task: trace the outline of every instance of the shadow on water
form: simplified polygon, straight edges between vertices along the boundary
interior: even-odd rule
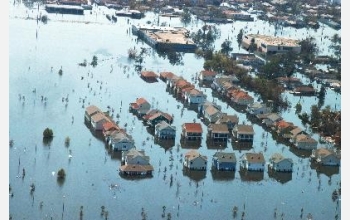
[[[290,146],[289,148],[292,153],[293,153],[300,158],[309,158],[312,152],[311,150],[307,150],[299,149],[293,146]]]
[[[229,181],[234,180],[235,176],[235,170],[231,171],[218,171],[217,169],[213,168],[212,168],[210,172],[211,172],[213,180],[218,181]]]
[[[231,142],[233,150],[237,150],[241,151],[243,150],[247,150],[247,151],[252,149],[253,145],[253,142],[243,142],[233,141]]]
[[[206,177],[206,170],[193,170],[186,168],[188,167],[183,167],[183,175],[189,177],[190,179],[195,181],[198,182],[202,180]]]
[[[256,181],[254,182],[262,181],[264,177],[264,172],[258,171],[250,171],[246,169],[241,167],[239,171],[240,177],[242,181]]]
[[[278,182],[282,184],[284,184],[292,180],[292,172],[278,172],[274,170],[269,167],[268,170],[268,175],[269,177],[274,179]]]
[[[46,146],[51,146],[51,145],[53,138],[54,137],[44,137],[43,140],[43,145]]]
[[[199,140],[187,140],[182,137],[181,136],[180,143],[182,148],[185,149],[199,149],[201,146],[201,139]]]
[[[128,175],[122,174],[118,171],[117,171],[120,177],[123,179],[131,181],[138,181],[146,179],[150,179],[153,178],[153,175]]]
[[[175,146],[175,139],[166,139],[154,138],[154,144],[161,146],[165,151],[165,152],[169,150],[170,149]]]
[[[227,148],[227,141],[225,141],[213,140],[212,138],[208,137],[207,136],[206,144],[208,149],[215,150],[225,150],[223,149]]]
[[[323,174],[330,178],[333,175],[339,174],[339,166],[326,166],[318,164],[314,162],[311,162],[310,164],[310,168],[316,171],[317,175]]]

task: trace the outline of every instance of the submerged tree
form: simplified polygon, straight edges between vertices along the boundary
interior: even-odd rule
[[[62,167],[57,173],[57,178],[60,179],[65,179],[66,175],[65,171]]]
[[[52,129],[48,128],[46,128],[43,132],[43,137],[46,138],[52,138],[53,137],[53,133]]]
[[[92,59],[91,65],[94,67],[96,67],[98,63],[97,64],[98,59],[96,55],[94,55]]]

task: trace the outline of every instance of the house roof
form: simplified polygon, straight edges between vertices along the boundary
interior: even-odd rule
[[[98,107],[94,105],[89,105],[91,106],[86,107],[85,112],[86,110],[87,114],[91,116],[93,114],[97,112],[102,112]]]
[[[158,130],[162,130],[168,128],[175,130],[176,130],[176,127],[174,126],[169,125],[166,121],[160,121],[159,123],[155,125],[155,128]]]
[[[254,134],[254,130],[252,125],[236,125],[236,129],[238,133],[243,134]]]
[[[264,155],[261,153],[246,153],[245,156],[247,161],[251,163],[265,163]]]
[[[211,105],[210,105],[206,107],[204,111],[209,115],[210,115],[210,116],[215,114],[221,111],[219,110],[213,106]]]
[[[206,162],[207,158],[207,157],[200,154],[198,151],[194,150],[192,150],[188,151],[186,154],[185,152],[185,157],[186,159],[191,161],[192,160],[199,158],[201,158],[205,160]]]
[[[223,113],[216,123],[216,124],[227,123],[227,122],[238,123],[239,121],[239,119],[237,115],[228,115],[227,113]]]
[[[308,135],[304,134],[300,134],[296,136],[296,141],[299,142],[304,142],[313,143],[317,143],[317,141]]]
[[[322,147],[323,148],[315,149],[314,153],[315,151],[315,156],[319,157],[324,158],[330,155],[333,155],[337,157],[337,154],[333,151],[326,148]]]
[[[213,133],[216,133],[229,134],[229,133],[228,129],[227,124],[210,124],[209,127]]]
[[[268,114],[266,118],[274,122],[280,119],[282,119],[282,117],[276,113],[272,113]]]
[[[288,127],[293,126],[293,123],[289,122],[286,121],[282,119],[283,120],[281,120],[277,122],[276,123],[276,127],[280,128],[281,129],[287,128]]]
[[[274,153],[271,157],[270,160],[276,163],[278,163],[284,160],[287,160],[292,163],[292,159],[288,158],[286,158],[282,155],[278,153]]]
[[[173,78],[171,77],[175,76],[175,74],[171,72],[162,72],[158,75],[161,75],[159,76],[166,79]]]
[[[141,105],[147,103],[149,103],[145,98],[141,97],[136,99],[136,104],[140,106]]]
[[[201,75],[206,76],[214,76],[218,74],[214,71],[206,70],[202,70],[200,73]]]
[[[202,133],[203,132],[202,127],[200,123],[185,123],[184,122],[183,127],[187,132],[199,133]]]
[[[151,71],[142,71],[141,74],[141,76],[148,78],[157,78],[158,76],[155,72]]]
[[[147,165],[131,164],[126,164],[128,165],[124,165],[120,166],[120,170],[124,172],[142,172],[153,171],[154,169],[152,165]]]
[[[218,152],[217,152],[212,156],[215,157],[216,157],[218,161],[223,162],[230,162],[234,163],[236,162],[236,158],[235,153]]]
[[[91,121],[95,122],[99,122],[103,120],[109,121],[108,117],[104,116],[106,115],[100,112],[97,113],[91,116]]]
[[[145,115],[143,117],[144,120],[147,120],[155,114],[160,113],[161,113],[161,111],[157,109],[152,109],[148,111],[147,111]]]
[[[294,136],[295,136],[301,133],[302,132],[304,131],[299,127],[297,127],[293,129],[289,132]]]
[[[116,130],[120,128],[113,122],[109,121],[108,121],[104,123],[103,124],[103,130],[105,131]]]

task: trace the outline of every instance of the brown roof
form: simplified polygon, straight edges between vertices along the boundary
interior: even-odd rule
[[[102,113],[98,113],[94,114],[92,117],[91,115],[91,120],[95,122],[100,122],[98,121],[104,120],[109,121],[108,117],[107,117]]]
[[[122,165],[120,168],[121,171],[126,172],[142,172],[153,171],[154,169],[152,165],[143,165],[131,164],[133,165],[127,164],[129,165]]]
[[[203,131],[200,123],[184,123],[183,125],[184,129],[188,132],[198,133],[202,133]]]
[[[302,141],[303,142],[307,142],[312,143],[317,142],[317,141],[308,135],[304,134],[300,134],[296,136],[296,141],[298,142]]]
[[[228,129],[227,124],[211,124],[210,126],[210,130],[211,129],[213,133],[224,133],[229,134],[229,133]]]
[[[87,114],[91,116],[93,114],[97,112],[102,112],[98,107],[94,105],[89,105],[91,106],[86,107],[86,110]]]
[[[217,75],[217,73],[213,71],[205,70],[203,70],[199,73],[202,74],[204,76],[213,76]]]
[[[141,76],[148,78],[157,78],[158,76],[155,72],[151,71],[142,71],[141,74]]]
[[[103,124],[103,129],[104,131],[115,130],[119,129],[119,128],[114,122],[108,121]]]
[[[237,127],[237,131],[241,133],[246,133],[250,134],[254,133],[254,130],[252,125],[236,125]]]
[[[246,154],[246,158],[248,162],[255,163],[263,163],[265,162],[264,155],[261,153],[246,153],[245,156]]]
[[[144,98],[140,97],[142,98],[137,98],[136,100],[136,104],[139,105],[146,103],[148,103],[148,101]]]
[[[171,72],[162,72],[158,75],[160,75],[160,77],[168,79],[169,78],[173,78],[171,77],[175,76],[175,74]]]

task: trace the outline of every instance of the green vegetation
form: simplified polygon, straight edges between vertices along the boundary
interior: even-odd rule
[[[46,138],[52,138],[53,137],[53,133],[52,129],[48,128],[46,128],[43,132],[43,137]]]
[[[92,59],[91,65],[94,67],[96,67],[98,63],[97,64],[98,59],[96,55],[94,55]]]
[[[66,175],[65,171],[62,167],[57,173],[57,178],[60,179],[65,179]]]

